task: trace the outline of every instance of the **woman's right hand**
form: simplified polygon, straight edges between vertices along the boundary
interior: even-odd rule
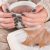
[[[0,11],[0,28],[11,29],[15,27],[14,20],[14,18],[13,18],[11,13],[7,13]]]

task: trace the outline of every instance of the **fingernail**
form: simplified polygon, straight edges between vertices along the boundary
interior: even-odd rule
[[[12,14],[13,17],[16,17],[16,14]]]
[[[6,9],[7,12],[10,12],[9,9]]]
[[[25,16],[23,13],[22,16]]]
[[[33,9],[32,12],[36,12],[36,9]]]

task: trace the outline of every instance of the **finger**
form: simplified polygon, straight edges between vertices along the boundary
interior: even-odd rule
[[[2,8],[4,12],[7,12],[6,9],[9,5],[7,2],[6,4],[2,4]]]
[[[31,13],[25,12],[23,13],[25,17],[29,17],[31,18],[36,14],[34,14],[30,12]]]
[[[14,23],[14,19],[12,18],[0,18],[0,23]]]
[[[22,16],[22,21],[32,22],[33,20],[33,19],[26,17]]]
[[[42,25],[33,26],[33,27],[28,26],[25,28],[24,29],[29,31],[29,30],[35,30],[38,31],[38,29],[40,29],[39,31],[42,29],[43,30],[43,27],[41,27]],[[36,30],[37,29],[37,30]]]
[[[1,23],[0,24],[3,28],[10,29],[15,27],[15,25],[16,24],[12,23],[7,24]]]
[[[44,23],[32,23],[25,21],[23,21],[23,24],[28,27],[31,27],[43,24]]]
[[[44,9],[45,8],[41,5],[38,5],[36,8],[36,13],[40,12],[43,8]]]
[[[26,13],[22,13],[26,16],[24,17],[35,18],[45,18],[49,15],[48,14],[47,12],[44,8],[43,11],[40,12],[35,14],[36,13],[29,12],[31,13],[24,12]]]
[[[9,13],[0,12],[0,18],[3,17],[12,17],[12,15],[13,14]]]
[[[37,23],[35,22],[40,23],[46,22],[45,21],[44,17],[43,19],[39,18],[34,18],[34,19],[26,17],[22,17],[22,20],[25,21],[33,23]]]
[[[29,18],[39,18],[40,17],[41,18],[42,16],[39,16],[42,15],[42,13],[37,13],[36,14],[32,12],[29,12],[29,13],[25,12],[23,13],[25,17],[29,17]],[[39,14],[41,14],[39,15]]]

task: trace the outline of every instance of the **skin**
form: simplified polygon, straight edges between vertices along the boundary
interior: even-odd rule
[[[22,16],[22,19],[25,26],[28,27],[37,25],[42,24],[45,22],[48,15],[46,9],[43,8],[43,6],[39,5],[36,7],[36,12],[32,13],[34,12],[30,12],[28,13],[26,12],[22,13],[26,16]]]
[[[47,11],[42,7],[44,6],[38,5],[36,8],[36,12],[33,13],[33,12],[26,13],[28,12],[24,12],[22,13],[26,16],[22,16],[22,20],[24,25],[27,27],[33,26],[36,25],[41,24],[45,22],[47,17]],[[1,9],[0,12],[0,28],[4,28],[9,29],[15,28],[14,19],[11,15],[13,14],[5,12],[4,13]],[[2,6],[5,7],[5,6],[6,5]],[[5,10],[4,9],[4,11],[5,11]],[[41,18],[42,18],[42,19],[41,20]]]
[[[3,12],[6,10],[2,11],[4,10],[0,8],[0,28],[11,29],[15,27],[14,20],[14,18],[13,18],[11,13]]]
[[[5,13],[0,11],[0,24],[1,28],[5,28],[10,29],[15,27],[14,20],[12,16],[11,17],[11,13]]]

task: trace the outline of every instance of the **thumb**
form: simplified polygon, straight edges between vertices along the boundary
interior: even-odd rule
[[[2,8],[4,12],[6,12],[6,8],[7,9],[9,5],[10,4],[6,3],[2,5]]]
[[[39,6],[36,6],[36,13],[37,13],[44,9],[45,8],[41,5],[37,5]]]

